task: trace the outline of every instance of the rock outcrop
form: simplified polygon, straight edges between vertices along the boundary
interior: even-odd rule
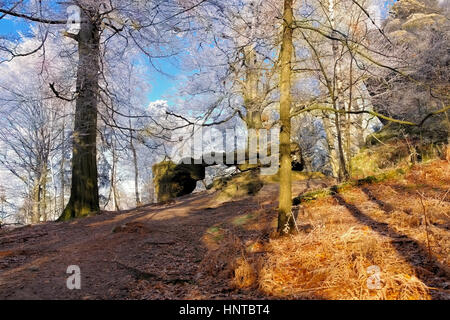
[[[163,161],[152,166],[154,179],[155,191],[158,202],[162,202],[191,193],[195,190],[198,181],[205,179],[205,167],[201,164],[176,164],[171,161]]]
[[[222,154],[215,159],[221,159],[220,163],[215,163],[209,164],[202,161],[194,161],[194,159],[187,159],[190,161],[182,161],[179,165],[170,160],[166,160],[156,164],[152,167],[154,179],[155,192],[157,197],[157,202],[163,202],[185,195],[192,193],[195,189],[198,181],[205,179],[205,167],[212,166],[219,164],[225,164],[226,154]],[[302,171],[304,167],[304,163],[300,146],[296,143],[291,143],[292,169],[295,171]],[[241,171],[256,170],[261,164],[241,164],[233,163],[225,165],[231,166],[235,166]],[[252,190],[256,189],[259,191],[260,187],[259,183],[251,183],[247,184],[243,183],[243,187],[239,192],[248,188],[250,195]],[[237,190],[230,190],[234,187],[229,187],[231,194]],[[234,159],[237,158],[235,153]],[[248,155],[245,156],[248,160]]]

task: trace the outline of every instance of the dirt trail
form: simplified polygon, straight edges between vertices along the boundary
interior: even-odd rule
[[[49,223],[0,232],[0,299],[132,299],[213,298],[232,297],[245,298],[242,293],[233,291],[227,283],[211,285],[201,279],[199,265],[208,249],[202,238],[211,226],[234,217],[251,212],[261,207],[276,208],[276,200],[278,189],[276,185],[266,185],[256,197],[250,197],[220,204],[216,203],[214,194],[204,192],[182,197],[172,203],[164,205],[150,205],[123,212],[106,212],[100,215],[67,223]],[[81,290],[67,290],[66,281],[69,276],[66,272],[69,265],[78,265],[81,270]],[[325,181],[309,180],[295,183],[293,191],[298,194],[310,189],[324,187]]]

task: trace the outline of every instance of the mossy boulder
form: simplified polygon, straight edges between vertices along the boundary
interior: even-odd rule
[[[240,164],[237,165],[237,168],[242,172],[256,169],[260,167],[260,164],[251,164],[247,162],[246,163]]]
[[[222,200],[225,201],[242,197],[252,195],[256,195],[260,191],[264,184],[260,177],[259,170],[250,170],[233,176],[222,178],[217,179],[207,188],[213,190],[220,191],[218,195],[218,200]]]
[[[327,188],[310,191],[298,196],[293,199],[293,205],[299,205],[306,202],[312,201],[339,193],[345,192],[354,187],[364,186],[363,185],[379,183],[384,181],[394,179],[398,179],[406,174],[408,171],[402,168],[399,168],[387,171],[380,174],[369,176],[359,179],[352,180]]]
[[[419,140],[423,143],[428,144],[438,144],[447,143],[449,136],[447,120],[443,116],[442,118],[437,117],[431,118],[421,126],[404,125],[390,122],[379,131],[370,135],[365,142],[368,147],[384,143],[394,140],[404,140],[406,136],[413,140]]]
[[[381,130],[369,136],[364,147],[351,159],[352,178],[363,178],[368,176],[377,175],[391,169],[398,167],[407,167],[415,163],[427,161],[434,159],[440,158],[444,159],[448,136],[448,132],[445,125],[438,118],[431,119],[426,127],[407,126],[391,123],[387,125]]]
[[[185,195],[189,194],[195,190],[198,181],[205,179],[205,168],[219,163],[207,163],[204,158],[196,160],[187,158],[179,164],[166,160],[156,164],[152,167],[154,179],[153,179],[158,202],[163,202]],[[227,165],[231,166],[235,164],[242,174],[237,176],[217,180],[213,182],[213,188],[217,190],[222,190],[224,197],[230,197],[256,194],[263,187],[263,182],[259,176],[261,164],[250,164],[248,160],[249,156],[247,151],[246,157],[247,161],[243,164],[232,163]],[[291,143],[292,171],[302,171],[304,167],[304,161],[300,146],[296,143]],[[237,159],[237,151],[230,155],[219,153],[216,157],[220,163],[224,163],[226,159]],[[271,155],[270,148],[268,154]]]
[[[293,182],[296,181],[302,181],[314,179],[326,179],[326,177],[323,173],[319,172],[306,172],[292,171],[291,176]],[[272,183],[279,183],[280,181],[280,176],[278,171],[277,174],[273,175],[269,175],[261,176],[262,181],[267,184]]]
[[[154,184],[158,202],[162,202],[191,193],[196,189],[197,181],[205,179],[205,167],[200,164],[176,164],[171,161],[163,161],[152,166],[154,178]]]
[[[300,171],[304,170],[305,164],[301,148],[299,144],[295,142],[291,142],[290,149],[291,149],[292,169],[294,171]],[[252,165],[248,159],[249,157],[247,150],[246,159],[247,159],[245,163],[236,165],[240,171],[244,171],[253,170],[261,167],[261,163],[256,163],[258,164],[252,163]],[[271,150],[269,147],[268,150],[263,153],[264,156],[271,156]],[[253,159],[253,162],[260,162]]]

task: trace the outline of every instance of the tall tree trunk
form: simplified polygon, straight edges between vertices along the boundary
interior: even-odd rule
[[[43,222],[48,221],[47,198],[47,189],[46,184],[44,184],[42,185],[41,194],[42,192],[41,201],[41,214]]]
[[[293,231],[295,226],[294,218],[292,213],[291,166],[291,154],[290,150],[291,130],[291,119],[290,115],[291,103],[291,63],[293,51],[293,31],[292,27],[293,21],[293,0],[284,0],[283,25],[283,31],[281,49],[280,101],[280,119],[281,123],[280,142],[280,187],[279,202],[278,225],[278,232],[280,235],[287,234]]]
[[[40,214],[40,179],[37,178],[34,184],[32,191],[32,202],[31,223],[35,224],[40,222],[41,215]]]
[[[77,78],[77,90],[78,96],[76,102],[75,119],[73,139],[72,176],[71,194],[69,202],[59,220],[62,221],[94,214],[100,210],[99,203],[97,159],[96,138],[97,140],[97,105],[99,90],[99,79],[100,67],[99,63],[100,55],[100,33],[99,26],[95,23],[98,13],[94,8],[89,11],[82,9],[82,15],[81,28],[77,38],[78,42],[79,58]],[[88,12],[89,17],[85,14]]]
[[[60,207],[62,210],[65,206],[65,120],[63,120],[63,124],[61,136],[62,137],[61,146],[61,153],[60,174],[60,182],[61,186],[60,195]],[[56,205],[55,208],[56,210]]]
[[[258,92],[259,76],[260,76],[257,64],[257,56],[253,45],[249,45],[244,48],[244,60],[246,68],[245,78],[243,88],[244,106],[246,110],[246,116],[244,120],[248,133],[246,154],[248,153],[250,163],[250,146],[252,142],[256,144],[256,154],[251,155],[257,158],[251,158],[252,162],[258,162],[259,146],[259,138],[260,130],[262,127],[262,122],[260,106],[258,99]],[[255,136],[251,135],[255,132]],[[249,168],[252,167],[249,163]]]
[[[135,194],[136,206],[140,206],[141,205],[141,201],[139,189],[139,172],[137,154],[136,149],[133,142],[133,138],[131,138],[131,144],[130,144],[133,155],[133,159],[135,178],[134,176],[135,188]]]
[[[48,167],[46,163],[44,163],[41,175],[40,184],[40,204],[41,210],[40,208],[42,220],[44,221],[44,222],[48,220],[47,211],[47,183]]]
[[[342,56],[339,56],[339,44],[337,40],[333,40],[332,43],[333,59],[335,64],[334,80],[336,91],[332,96],[333,102],[333,108],[339,110],[344,110],[345,112],[345,107],[343,103],[343,95],[341,75],[341,69],[339,60],[341,60]],[[334,115],[335,116],[334,121],[336,127],[338,151],[339,168],[338,177],[339,181],[345,180],[349,178],[349,174],[347,168],[344,151],[344,143],[342,135],[342,127],[341,114],[339,112],[335,112]],[[335,0],[329,0],[329,4],[330,22],[332,28],[335,29]],[[332,31],[333,35],[335,35],[337,31]],[[342,118],[345,119],[345,115]]]
[[[346,147],[347,167],[348,177],[351,178],[352,168],[352,142],[351,135],[352,115],[348,112],[346,115]],[[350,112],[353,108],[353,57],[351,54],[350,57],[351,59],[349,69],[349,94],[347,107],[346,111]]]
[[[339,171],[338,178],[339,182],[346,180],[349,178],[345,157],[342,132],[342,127],[341,115],[337,112],[335,113],[335,117],[334,119],[336,128],[337,136],[338,147],[339,165]],[[338,108],[339,110],[343,110],[345,109],[341,109],[341,104],[337,103],[334,108]]]
[[[247,108],[246,124],[248,136],[247,135],[246,157],[249,161],[248,168],[258,167],[260,163],[259,159],[260,147],[260,131],[262,128],[262,120],[260,111],[251,111],[252,109]],[[251,154],[251,152],[256,152],[256,154]],[[256,150],[250,150],[255,148],[256,146]],[[251,148],[250,146],[254,146]]]
[[[137,155],[136,148],[134,144],[134,137],[132,129],[131,131],[132,126],[131,119],[129,120],[130,132],[130,147],[132,151],[133,159],[134,169],[135,195],[136,206],[140,206],[142,204],[141,201],[139,189],[139,175],[138,160]]]
[[[364,120],[364,116],[363,114],[360,114],[356,115],[356,127],[357,132],[356,136],[358,149],[361,149],[365,144],[365,135]],[[356,111],[360,111],[365,109],[364,105],[365,101],[363,97],[362,97],[358,99],[354,105]]]
[[[345,156],[344,148],[344,144],[343,129],[345,132],[345,128],[343,124],[346,118],[345,115],[346,114],[342,115],[338,112],[334,112],[334,121],[336,129],[336,136],[338,148],[339,169],[338,180],[340,181],[347,180],[349,177]],[[336,95],[333,96],[333,108],[337,110],[345,111],[345,106],[343,96],[342,84],[341,75],[341,70],[339,62],[338,53],[338,45],[337,41],[333,40],[333,52],[334,60],[337,65],[335,69],[334,80],[336,84]]]
[[[111,180],[111,191],[113,196],[114,210],[119,211],[120,211],[120,198],[119,193],[117,187],[117,173],[116,175],[117,167],[117,156],[115,148],[115,144],[116,143],[112,142],[112,159]]]
[[[333,177],[338,178],[339,172],[339,162],[337,153],[335,145],[335,139],[333,129],[333,125],[332,125],[330,120],[326,114],[323,118],[323,122],[324,128],[326,134],[326,138],[328,153],[328,157],[332,172]]]

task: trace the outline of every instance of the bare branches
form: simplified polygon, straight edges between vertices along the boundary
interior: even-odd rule
[[[14,58],[21,57],[29,56],[34,54],[38,52],[42,49],[43,49],[49,33],[47,30],[42,39],[36,48],[24,53],[19,53],[14,50],[16,49],[11,49],[6,46],[1,46],[0,51],[5,51],[12,56],[8,59],[0,60],[0,64],[3,63],[12,61]]]
[[[56,97],[60,99],[68,102],[72,102],[76,100],[76,96],[72,98],[68,98],[61,96],[61,95],[55,88],[55,84],[53,83],[51,83],[49,84],[50,88],[55,95]]]
[[[382,36],[391,44],[392,44],[391,40],[387,37],[383,30],[378,26],[372,17],[364,7],[360,4],[359,4],[357,0],[352,0],[353,3],[357,5],[366,16],[377,29]]]
[[[316,110],[339,113],[342,114],[370,114],[377,117],[388,121],[405,125],[416,126],[423,126],[426,121],[431,117],[445,112],[445,111],[450,110],[450,105],[443,108],[434,112],[429,113],[427,116],[418,123],[414,123],[414,122],[396,119],[379,113],[372,110],[347,110],[337,109],[329,107],[322,105],[312,105],[314,106],[302,108],[291,113],[291,116],[295,116],[305,112],[310,112]]]
[[[239,111],[236,111],[227,117],[219,121],[207,122],[207,118],[203,120],[203,123],[198,123],[188,119],[185,117],[175,113],[168,111],[167,110],[166,114],[177,118],[182,120],[188,124],[186,125],[193,126],[199,126],[206,127],[217,126],[225,123],[232,119],[238,112]],[[185,125],[181,126],[176,127],[176,129],[179,129],[185,126]]]
[[[37,22],[46,24],[55,25],[60,25],[65,24],[68,22],[65,20],[55,20],[38,17],[34,17],[29,15],[24,14],[5,9],[0,8],[0,13],[4,13],[3,14],[25,19],[29,21]]]

